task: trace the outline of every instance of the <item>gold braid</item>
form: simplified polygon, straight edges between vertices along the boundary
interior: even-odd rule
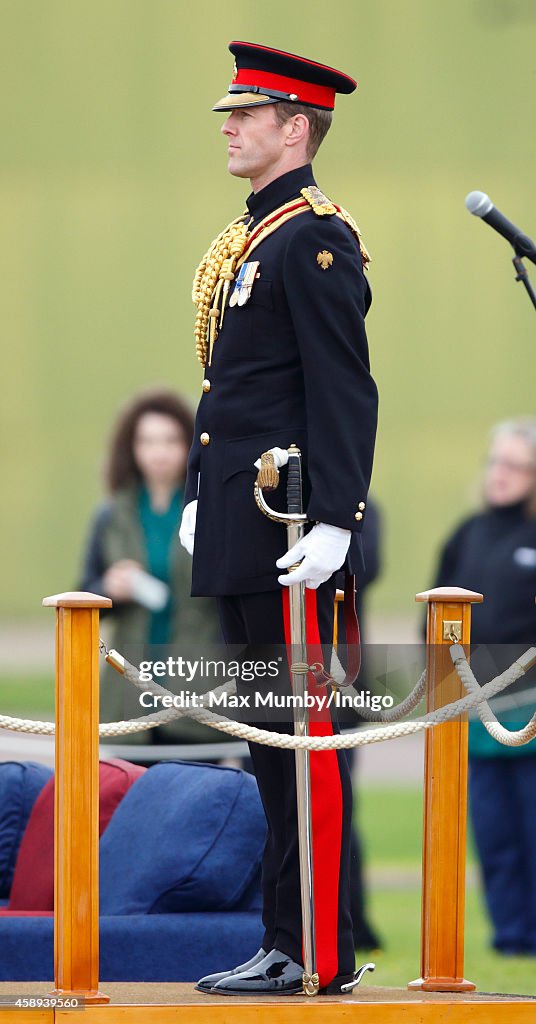
[[[290,219],[312,207],[315,213],[335,214],[345,222],[358,240],[363,267],[367,268],[370,257],[362,241],[357,224],[348,212],[341,207],[336,207],[317,189],[310,195],[311,189],[303,189],[302,194],[308,205],[297,205],[295,199],[285,204],[258,225],[249,244],[250,234],[248,229],[251,221],[248,211],[231,222],[214,240],[197,268],[193,281],[192,298],[197,308],[195,327],[196,350],[198,359],[203,367],[211,362],[213,345],[221,328],[229,289],[237,271],[244,261],[262,241]]]
[[[229,224],[211,244],[196,270],[193,283],[192,298],[197,307],[195,326],[196,351],[199,362],[204,366],[217,334],[217,320],[221,324],[226,295],[233,277],[237,259],[244,253],[248,238],[248,230],[246,220],[250,215],[246,212]],[[221,311],[217,305],[223,288],[224,298]]]
[[[338,215],[348,226],[356,238],[358,242],[362,259],[363,270],[368,270],[368,266],[371,261],[370,255],[362,239],[359,228],[355,220],[349,212],[342,207],[339,207]]]

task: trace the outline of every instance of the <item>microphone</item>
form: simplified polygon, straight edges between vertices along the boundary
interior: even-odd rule
[[[472,191],[466,196],[465,203],[466,207],[470,213],[481,218],[506,239],[513,247],[518,256],[525,257],[536,263],[536,244],[528,237],[522,233],[520,229],[510,222],[492,203],[490,199],[485,193],[478,191]]]

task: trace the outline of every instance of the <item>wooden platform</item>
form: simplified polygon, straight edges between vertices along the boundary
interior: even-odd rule
[[[138,983],[102,983],[100,989],[110,997],[110,1004],[87,1007],[81,1011],[36,1008],[21,1010],[0,1005],[0,1024],[13,1024],[16,1019],[27,1024],[66,1024],[67,1020],[75,1024],[81,1012],[80,1024],[205,1024],[251,1024],[265,1020],[267,1024],[312,1024],[314,1016],[319,1024],[445,1024],[533,1024],[536,1020],[536,997],[482,993],[464,995],[412,992],[405,989],[382,988],[373,986],[359,987],[353,994],[342,997],[319,997],[311,999],[300,996],[269,998],[217,997],[196,992],[192,984]],[[44,997],[51,991],[52,983],[0,983],[0,1001],[10,995]]]

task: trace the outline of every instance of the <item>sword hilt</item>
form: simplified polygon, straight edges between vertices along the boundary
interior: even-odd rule
[[[308,522],[306,514],[302,512],[302,498],[301,453],[295,444],[291,444],[288,450],[287,511],[281,512],[271,508],[267,503],[263,495],[263,490],[275,490],[279,482],[279,474],[273,454],[269,451],[261,454],[261,465],[254,486],[254,492],[255,500],[259,508],[266,516],[274,521],[287,526],[304,524]]]
[[[290,515],[301,514],[303,510],[302,497],[301,452],[293,442],[288,449],[287,502],[287,510]]]
[[[257,476],[257,484],[262,490],[271,491],[277,489],[279,482],[279,472],[275,462],[274,456],[272,452],[268,451],[262,454],[260,459],[261,463]]]

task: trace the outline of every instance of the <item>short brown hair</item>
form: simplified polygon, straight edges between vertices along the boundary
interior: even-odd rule
[[[274,104],[275,117],[280,126],[284,125],[291,117],[300,114],[306,116],[309,123],[309,134],[307,146],[307,155],[311,161],[316,154],[332,123],[333,114],[332,110],[325,110],[321,108],[308,106],[288,101],[281,101]]]

